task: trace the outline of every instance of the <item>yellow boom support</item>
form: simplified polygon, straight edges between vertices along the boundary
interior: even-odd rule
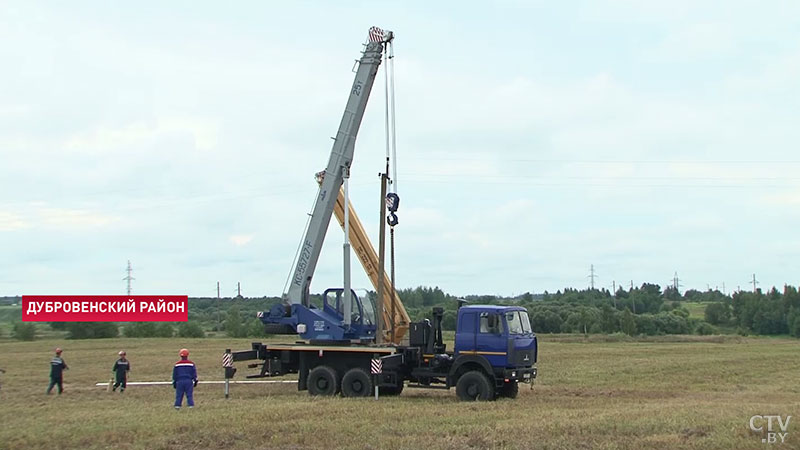
[[[402,302],[397,292],[393,289],[390,277],[384,271],[384,296],[382,316],[385,325],[384,338],[385,342],[392,342],[391,330],[394,326],[394,344],[399,344],[409,328],[410,319]],[[379,261],[378,256],[367,235],[365,230],[356,213],[351,200],[349,204],[350,236],[351,247],[358,257],[365,271],[377,291]],[[339,223],[344,229],[344,190],[340,188],[334,212]],[[392,305],[394,305],[394,318],[391,317]]]

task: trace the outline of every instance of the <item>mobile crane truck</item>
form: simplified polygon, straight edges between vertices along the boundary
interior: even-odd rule
[[[376,312],[374,302],[368,297],[363,302],[349,286],[349,268],[345,257],[345,288],[332,288],[323,292],[321,308],[310,302],[309,288],[333,210],[344,227],[355,224],[345,235],[355,234],[368,256],[359,255],[366,269],[374,258],[374,251],[347,200],[346,191],[342,202],[342,186],[349,174],[357,134],[384,50],[393,41],[394,33],[372,27],[365,46],[326,170],[319,175],[320,188],[293,272],[285,303],[276,305],[268,311],[257,313],[269,333],[299,334],[303,341],[292,344],[267,344],[255,342],[250,350],[232,352],[231,361],[258,361],[247,366],[261,371],[246,378],[269,377],[298,374],[298,390],[308,390],[311,395],[358,397],[370,396],[376,386],[383,395],[399,395],[406,387],[455,389],[460,400],[492,400],[498,397],[517,397],[520,382],[532,383],[537,374],[538,345],[525,309],[517,306],[480,305],[462,306],[458,308],[454,351],[448,351],[442,337],[443,308],[433,307],[432,320],[410,323],[398,295],[390,295],[388,301],[395,302],[396,316],[389,315],[386,307]],[[388,321],[398,341],[383,344],[384,336],[376,330],[377,313]],[[380,361],[381,371],[372,375],[373,361]],[[373,281],[385,274],[369,274]],[[349,211],[349,218],[338,217],[345,211]],[[227,371],[232,378],[235,369]]]

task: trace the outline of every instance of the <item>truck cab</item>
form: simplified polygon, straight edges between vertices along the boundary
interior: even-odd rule
[[[532,330],[527,312],[524,308],[516,306],[482,305],[470,305],[459,308],[454,353],[455,382],[460,378],[457,367],[469,365],[474,368],[479,364],[486,375],[493,375],[498,392],[513,390],[516,396],[516,382],[520,381],[529,382],[537,375],[535,365],[538,355],[538,345],[536,337]],[[512,382],[514,386],[505,386]]]

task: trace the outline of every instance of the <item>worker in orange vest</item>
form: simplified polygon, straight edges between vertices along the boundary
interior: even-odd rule
[[[176,363],[173,369],[172,384],[176,391],[176,397],[174,406],[177,411],[181,408],[184,394],[186,397],[188,408],[193,408],[194,404],[193,395],[193,389],[197,384],[197,374],[195,364],[188,359],[189,351],[185,348],[180,350],[179,355],[181,360]]]

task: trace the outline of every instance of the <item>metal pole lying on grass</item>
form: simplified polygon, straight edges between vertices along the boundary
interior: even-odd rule
[[[296,384],[298,380],[228,380],[228,381],[233,384]],[[128,382],[127,386],[150,386],[171,385],[172,381],[151,381],[147,382]],[[225,384],[226,380],[211,380],[209,381],[198,381],[198,384]],[[97,382],[94,386],[107,386],[107,382]]]

